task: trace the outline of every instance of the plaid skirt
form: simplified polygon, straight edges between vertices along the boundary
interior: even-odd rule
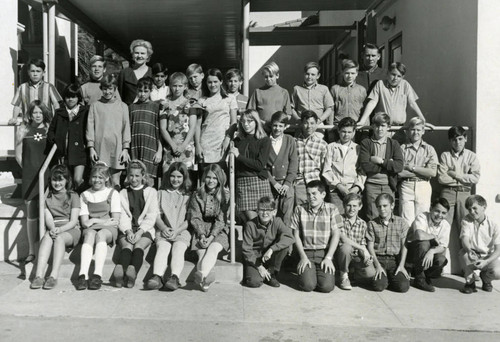
[[[256,176],[252,177],[241,177],[236,179],[236,211],[245,211],[249,210],[256,211],[257,209],[258,201],[264,196],[268,196],[272,198],[272,195],[269,181],[267,179],[263,180]]]

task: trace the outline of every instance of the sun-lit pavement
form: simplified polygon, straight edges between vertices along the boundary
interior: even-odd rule
[[[13,265],[0,262],[0,341],[65,341],[83,338],[96,341],[157,341],[265,341],[269,342],[316,341],[500,341],[500,283],[493,284],[497,287],[491,294],[481,291],[471,295],[463,295],[458,290],[462,285],[462,278],[447,277],[437,282],[436,293],[428,293],[412,288],[405,295],[386,291],[378,293],[355,287],[352,291],[343,291],[337,288],[329,294],[299,292],[294,287],[294,275],[282,277],[282,286],[277,289],[264,286],[258,289],[250,289],[237,284],[214,284],[208,293],[203,293],[190,284],[175,292],[145,291],[140,283],[133,289],[119,289],[106,285],[99,291],[76,291],[68,279],[60,279],[57,287],[50,291],[29,289],[29,281],[18,279],[20,269]]]

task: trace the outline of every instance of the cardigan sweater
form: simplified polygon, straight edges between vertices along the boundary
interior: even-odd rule
[[[239,156],[235,159],[236,163],[235,174],[237,178],[242,177],[253,177],[257,176],[261,179],[267,179],[268,175],[266,168],[271,147],[271,142],[268,136],[258,140],[254,135],[247,135],[243,137],[239,136],[234,139],[234,145],[239,151]]]
[[[295,140],[291,135],[284,134],[282,138],[282,144],[279,152],[277,155],[273,148],[270,149],[267,166],[268,174],[268,179],[273,186],[278,182],[283,182],[283,185],[288,185],[290,188],[297,177],[298,167],[298,157]]]
[[[145,205],[141,214],[138,219],[139,228],[143,229],[144,233],[148,232],[154,237],[156,219],[159,213],[157,191],[151,187],[144,187],[144,193]],[[121,214],[119,228],[120,231],[125,234],[128,229],[132,229],[132,214],[130,210],[130,206],[127,192],[127,188],[120,190]]]
[[[374,143],[371,138],[367,138],[362,141],[360,145],[359,164],[366,174],[368,179],[365,181],[369,183],[370,177],[378,173],[382,173],[387,174],[389,183],[389,185],[394,192],[397,187],[397,179],[398,173],[402,171],[404,166],[404,160],[401,148],[398,142],[390,138],[387,138],[386,148],[386,152],[383,164],[379,165],[375,164],[370,161],[370,157],[375,155],[375,150]]]

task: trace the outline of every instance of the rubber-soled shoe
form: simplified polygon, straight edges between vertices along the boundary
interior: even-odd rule
[[[414,287],[415,287],[424,291],[431,292],[435,292],[435,289],[431,282],[425,278],[421,277],[416,277],[414,283]]]
[[[99,290],[101,287],[103,281],[102,280],[101,276],[97,275],[93,275],[89,282],[88,289],[91,290]]]
[[[174,274],[168,279],[164,286],[164,288],[171,291],[175,291],[176,290],[181,286],[178,276]]]
[[[123,278],[124,274],[123,267],[122,265],[116,265],[114,270],[113,273],[113,277],[115,281],[115,286],[118,288],[122,288],[123,286]]]
[[[280,287],[280,284],[275,275],[276,274],[271,274],[271,278],[269,280],[265,280],[265,283],[270,286],[275,288]]]
[[[146,288],[150,290],[157,290],[161,288],[163,284],[162,279],[161,277],[155,274],[149,279],[146,285]]]
[[[55,277],[50,276],[45,282],[43,286],[43,289],[47,290],[51,290],[52,289],[56,286],[57,286],[57,279],[53,278]]]
[[[198,270],[197,270],[194,275],[194,283],[198,285],[203,291],[203,277],[202,273]]]
[[[87,280],[85,279],[85,275],[80,275],[76,283],[76,289],[79,290],[83,290],[87,289]]]
[[[40,289],[44,285],[44,281],[43,278],[39,277],[35,277],[30,285],[30,288],[33,289]]]
[[[482,290],[488,292],[492,292],[493,288],[491,281],[486,280],[482,271],[480,274],[480,277],[482,281]]]
[[[134,266],[130,265],[131,266],[128,266],[126,271],[125,273],[126,279],[127,277],[125,286],[128,288],[134,288],[137,275],[137,274]]]
[[[475,281],[471,282],[473,283],[467,283],[466,282],[461,292],[465,294],[470,294],[476,292],[477,292]]]
[[[346,277],[342,279],[339,285],[339,289],[340,288],[343,290],[352,290],[352,286],[350,281],[348,277]]]

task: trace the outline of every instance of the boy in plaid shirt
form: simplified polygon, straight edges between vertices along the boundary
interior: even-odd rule
[[[326,193],[324,184],[317,179],[307,183],[307,204],[296,207],[292,220],[291,227],[294,232],[296,247],[300,256],[300,260],[297,267],[297,272],[299,276],[299,287],[302,291],[309,292],[314,290],[325,293],[331,292],[334,288],[335,278],[334,273],[335,269],[332,260],[334,253],[339,241],[339,227],[343,223],[337,209],[333,204],[324,202]]]
[[[372,264],[373,260],[370,255],[366,247],[366,242],[365,237],[367,226],[365,221],[358,217],[358,213],[362,206],[361,195],[349,192],[344,199],[344,214],[341,215],[343,223],[340,228],[340,240],[339,245],[335,253],[335,259],[339,272],[340,283],[339,287],[344,290],[351,290],[352,288],[348,275],[350,266],[354,268],[357,276],[361,279],[371,279],[375,274],[375,270]]]
[[[394,205],[394,198],[389,193],[384,193],[377,196],[375,201],[379,216],[369,222],[366,237],[368,250],[373,258],[373,263],[375,267],[376,271],[372,284],[374,291],[382,291],[388,287],[397,292],[403,293],[408,291],[409,287],[409,275],[404,266],[406,261],[407,251],[405,243],[409,227],[407,223],[403,218],[393,215]]]
[[[307,110],[301,113],[301,129],[296,133],[295,138],[299,162],[297,178],[295,184],[295,206],[306,204],[306,184],[314,180],[319,180],[323,169],[328,145],[323,139],[323,134],[316,132],[317,127],[321,120],[314,111]]]

